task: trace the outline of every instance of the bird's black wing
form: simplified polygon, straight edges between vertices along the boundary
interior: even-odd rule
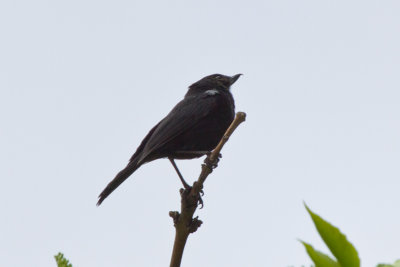
[[[144,148],[141,156],[139,162],[146,161],[146,159],[149,155],[163,146],[167,143],[194,126],[202,119],[214,111],[218,104],[217,100],[219,95],[198,94],[196,95],[186,97],[174,107],[171,111],[159,124],[149,139]]]
[[[146,162],[146,157],[164,145],[192,127],[200,120],[212,112],[217,104],[216,96],[203,94],[186,97],[174,107],[170,113],[154,127],[150,131],[139,146],[126,167],[118,173],[116,177],[109,183],[99,196],[99,199],[97,205],[99,205],[123,182],[138,168],[144,163]]]

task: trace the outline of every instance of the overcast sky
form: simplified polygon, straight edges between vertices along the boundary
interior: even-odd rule
[[[61,250],[76,267],[168,266],[175,230],[167,212],[179,209],[179,180],[168,160],[159,160],[143,166],[100,206],[96,207],[97,195],[125,164],[148,131],[182,98],[190,84],[209,74],[244,74],[232,88],[237,110],[247,112],[247,121],[239,127],[223,150],[223,160],[205,183],[205,208],[197,212],[204,224],[189,240],[185,250],[182,266],[200,267],[291,266],[311,265],[309,259],[297,238],[307,241],[323,252],[327,252],[303,206],[303,200],[317,213],[341,229],[358,250],[363,266],[374,266],[380,262],[391,262],[400,257],[400,104],[400,2],[396,0],[376,1],[251,1],[123,1],[82,0],[56,1],[3,0],[0,4],[0,260],[0,266],[11,267],[30,266],[55,267],[53,256]],[[202,159],[177,162],[187,180],[192,181],[198,176]]]

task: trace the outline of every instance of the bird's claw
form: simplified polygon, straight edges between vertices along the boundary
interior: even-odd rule
[[[203,195],[204,197],[204,191],[201,189],[198,194],[197,197],[197,202],[196,204],[201,207],[198,208],[202,209],[204,206],[204,202],[202,198]],[[193,188],[194,187],[190,186],[187,188],[181,188],[180,191],[181,196],[185,198],[188,196]]]
[[[201,189],[199,193],[200,193],[200,196],[204,196],[204,191]]]
[[[204,191],[203,193],[200,193],[198,197],[198,205],[200,206],[199,209],[202,209],[204,207],[204,203],[201,196],[204,195]]]
[[[200,206],[199,209],[202,209],[204,207],[204,203],[202,199],[202,196],[204,196],[204,192],[202,189],[199,191],[198,200],[198,205]]]

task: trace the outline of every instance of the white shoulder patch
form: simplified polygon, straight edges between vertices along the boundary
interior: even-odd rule
[[[218,93],[220,92],[216,89],[213,89],[205,91],[205,94],[213,96],[212,95],[220,94]]]

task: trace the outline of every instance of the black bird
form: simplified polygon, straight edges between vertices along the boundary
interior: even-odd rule
[[[100,194],[97,205],[99,205],[123,182],[135,171],[142,165],[151,161],[162,158],[169,158],[172,164],[179,176],[185,188],[191,187],[185,182],[176,165],[173,159],[191,159],[201,157],[214,149],[233,120],[235,112],[234,100],[230,91],[230,86],[237,81],[241,74],[237,74],[231,77],[219,74],[214,74],[205,77],[190,86],[183,100],[178,103],[167,116],[154,126],[143,140],[131,158],[127,166],[122,170],[115,177]]]

